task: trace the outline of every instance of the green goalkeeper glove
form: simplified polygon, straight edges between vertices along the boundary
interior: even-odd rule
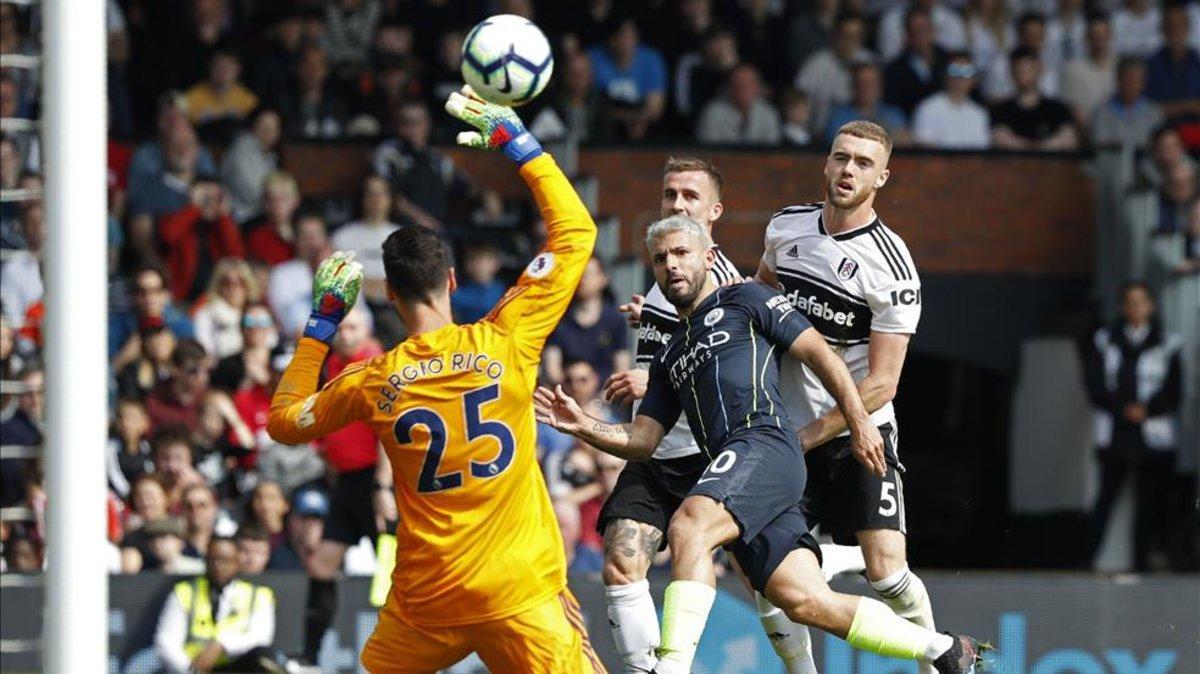
[[[304,336],[315,338],[327,344],[331,343],[340,323],[356,302],[360,291],[363,273],[361,263],[354,260],[355,254],[341,251],[337,251],[318,266],[313,281],[312,311],[305,327]]]
[[[483,149],[499,149],[519,166],[544,153],[541,145],[526,129],[517,114],[509,107],[491,103],[479,97],[469,85],[464,85],[460,91],[451,93],[445,104],[445,109],[448,113],[478,130],[458,134],[457,141],[461,145]]]

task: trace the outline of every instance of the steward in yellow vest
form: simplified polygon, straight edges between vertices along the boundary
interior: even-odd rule
[[[155,638],[155,643],[166,670],[173,673],[234,671],[239,672],[282,672],[281,660],[271,648],[275,630],[275,598],[272,589],[235,578],[240,570],[237,546],[231,539],[216,537],[208,543],[206,575],[176,583],[161,612]]]

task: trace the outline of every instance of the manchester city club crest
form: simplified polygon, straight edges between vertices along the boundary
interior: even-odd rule
[[[723,318],[724,311],[722,308],[716,308],[705,315],[703,322],[706,327],[711,327]]]
[[[858,269],[858,264],[849,258],[843,258],[838,267],[837,276],[843,280],[848,280],[852,278]]]

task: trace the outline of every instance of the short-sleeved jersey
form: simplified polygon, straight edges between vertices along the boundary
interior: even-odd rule
[[[270,434],[288,444],[319,437],[352,421],[364,421],[375,430],[391,462],[398,506],[397,555],[391,599],[410,621],[435,627],[485,622],[516,614],[562,591],[566,581],[563,543],[536,456],[536,431],[531,401],[543,345],[571,301],[593,248],[596,230],[588,212],[549,155],[527,162],[520,172],[536,197],[550,234],[546,246],[483,321],[466,325],[451,324],[411,337],[383,355],[350,366],[316,393],[317,372],[328,348],[318,340],[302,339],[272,403]]]
[[[666,430],[672,427],[683,412],[699,447],[712,459],[730,438],[758,427],[792,428],[778,385],[780,360],[800,334],[812,326],[782,295],[762,284],[752,282],[716,289],[686,318],[651,363],[647,392],[638,413],[656,419]]]
[[[655,283],[647,292],[638,326],[635,367],[641,369],[649,369],[654,357],[669,340],[681,323],[677,308],[667,300],[660,287]],[[673,459],[701,452],[685,419],[681,417],[669,430],[654,452],[653,459]],[[709,275],[716,285],[721,286],[741,277],[736,267],[719,248],[715,248],[716,258]],[[642,403],[639,399],[634,405],[635,414]]]
[[[915,334],[921,311],[921,290],[916,268],[904,242],[876,217],[869,225],[832,236],[827,233],[822,222],[822,203],[789,207],[775,214],[767,227],[763,261],[776,275],[789,302],[813,324],[845,362],[856,383],[869,373],[868,352],[871,332]],[[794,359],[787,359],[782,368],[782,388],[795,422],[802,427],[836,407],[836,402],[809,368]],[[893,404],[889,402],[870,416],[877,426],[895,419]]]

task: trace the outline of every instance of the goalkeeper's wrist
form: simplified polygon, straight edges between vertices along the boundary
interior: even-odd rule
[[[306,323],[303,335],[309,337],[319,340],[328,345],[332,342],[337,332],[339,322],[329,317],[313,312],[310,316]]]
[[[522,132],[501,147],[502,152],[520,167],[529,161],[543,154],[543,148],[535,137],[525,129]]]

